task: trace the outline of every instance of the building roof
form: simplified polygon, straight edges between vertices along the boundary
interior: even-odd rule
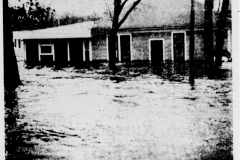
[[[56,27],[51,28],[43,29],[28,31],[17,31],[13,32],[13,35],[14,39],[49,39],[76,38],[90,38],[91,36],[91,30],[94,24],[94,22],[90,21],[92,22],[85,22],[68,25]]]
[[[183,28],[190,27],[190,18],[191,4],[191,0],[143,0],[136,10],[132,12],[120,28],[121,29],[133,29],[160,28],[165,29],[170,28]],[[196,2],[195,5],[195,23],[196,27],[202,27],[204,23],[204,6],[201,2]],[[98,22],[95,28],[107,28],[111,27],[111,22],[108,18]]]
[[[120,28],[120,30],[149,30],[160,29],[185,29],[190,28],[190,18],[191,4],[191,0],[142,0],[142,4],[139,5],[129,16]],[[37,30],[29,31],[22,31],[14,32],[14,37],[18,37],[18,39],[48,39],[71,38],[90,38],[94,34],[100,33],[105,35],[104,31],[108,32],[111,27],[112,23],[108,18],[105,18],[96,22],[83,22],[69,25]],[[195,6],[195,28],[203,28],[204,24],[204,5],[201,3],[196,1]]]

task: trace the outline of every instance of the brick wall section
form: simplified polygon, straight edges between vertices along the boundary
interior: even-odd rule
[[[156,32],[152,32],[154,33],[132,33],[132,60],[149,60],[149,39],[156,38],[161,38],[165,40],[165,59],[171,59],[171,32],[160,32],[162,33]]]
[[[195,33],[195,59],[198,60],[204,60],[204,40],[203,31],[199,31]]]
[[[195,59],[198,60],[204,60],[204,30],[197,30],[199,31],[195,31]],[[226,32],[226,36],[224,42],[225,42],[224,44],[224,48],[228,50],[229,51],[231,51],[231,45],[229,46],[230,48],[228,48],[228,42],[230,39],[230,45],[231,43],[231,38],[228,39],[228,36]],[[189,59],[189,40],[190,34],[191,33],[187,32],[187,47],[186,45],[187,51],[187,56]],[[216,43],[216,32],[218,31],[214,31],[213,37],[214,41],[214,45],[213,48],[215,51]]]
[[[159,38],[164,39],[165,43],[164,45],[165,49],[165,60],[171,60],[172,58],[172,32],[176,32],[174,31],[164,31],[162,32],[145,32],[131,33],[132,39],[132,60],[149,60],[149,39],[157,39]],[[93,49],[93,60],[107,60],[107,47],[106,36],[102,35],[98,35],[93,37],[92,41]],[[202,30],[199,30],[195,31],[195,60],[204,60],[204,31]],[[189,52],[190,32],[186,31],[186,59],[189,60]],[[227,50],[228,48],[228,41],[227,36],[225,40],[225,46]],[[214,33],[214,47],[216,43],[216,37]]]
[[[106,35],[95,35],[94,37],[93,35],[92,42],[92,59],[95,60],[107,60],[107,48]]]
[[[203,37],[204,31],[202,30],[198,31],[195,31],[195,51],[194,55],[196,55],[193,57],[197,60],[204,60],[204,35]],[[190,33],[188,30],[186,33],[187,37],[186,38],[186,53],[188,61],[189,59],[189,49],[190,45],[189,47],[190,43]]]
[[[133,60],[149,60],[149,39],[154,38],[161,38],[165,40],[165,45],[164,43],[165,51],[165,60],[171,60],[172,58],[172,37],[171,33],[173,32],[168,31],[170,32],[163,32],[143,33],[132,33],[132,41],[133,39],[132,46],[132,56]],[[203,35],[203,31],[196,31],[195,34],[195,59],[198,60],[202,60],[204,57],[204,50]],[[188,30],[186,33],[186,59],[189,59],[189,48],[190,34]]]

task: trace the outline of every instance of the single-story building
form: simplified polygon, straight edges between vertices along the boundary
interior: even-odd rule
[[[121,27],[118,33],[118,46],[116,50],[116,55],[119,62],[134,61],[146,61],[160,63],[167,60],[172,61],[185,61],[189,59],[190,20],[190,12],[191,4],[190,0],[174,0],[162,1],[150,0],[145,4],[143,4],[128,17]],[[69,25],[37,30],[29,31],[15,32],[14,35],[15,39],[20,39],[24,42],[22,43],[25,60],[28,65],[36,65],[40,63],[50,63],[55,62],[55,64],[64,65],[68,64],[75,65],[81,64],[85,61],[108,61],[109,59],[108,38],[111,25],[111,21],[107,18],[94,22],[85,22]],[[200,60],[204,60],[204,6],[202,3],[196,2],[195,27],[195,59]],[[225,47],[231,53],[231,29],[230,26],[226,34]],[[214,32],[214,39],[215,37],[216,32]]]
[[[71,25],[61,26],[52,28],[42,29],[30,31],[22,31],[13,33],[15,39],[19,39],[23,40],[22,51],[24,55],[24,59],[28,65],[36,65],[42,63],[50,64],[54,62],[60,65],[65,65],[69,63],[76,65],[84,61],[92,61],[91,39],[91,29],[95,22],[85,22],[83,23],[79,23]]]

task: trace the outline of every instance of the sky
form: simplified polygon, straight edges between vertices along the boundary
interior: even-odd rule
[[[104,0],[37,0],[42,4],[46,4],[44,5],[49,6],[53,9],[57,9],[56,10],[57,15],[62,15],[66,13],[74,14],[83,16],[90,15],[95,13],[101,15],[105,10],[106,5],[104,1],[106,1]],[[11,5],[14,5],[19,4],[21,3],[17,1],[19,0],[9,0]],[[203,3],[205,1],[203,0],[196,0]],[[21,2],[28,1],[26,0],[21,0]],[[109,0],[105,0],[107,1],[109,1]],[[219,0],[214,0],[217,1]],[[217,2],[216,3],[217,5]]]

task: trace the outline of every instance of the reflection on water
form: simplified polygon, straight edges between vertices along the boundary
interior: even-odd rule
[[[31,155],[31,153],[34,149],[35,144],[31,143],[27,143],[29,131],[28,131],[24,128],[29,124],[27,123],[20,123],[21,119],[25,118],[24,117],[19,115],[19,110],[18,99],[17,95],[15,91],[10,92],[6,90],[5,95],[5,145],[5,156],[7,160],[18,159],[31,159],[38,158],[33,156],[35,155]]]
[[[25,159],[51,159],[55,158],[49,155],[45,155],[41,153],[41,147],[39,143],[32,140],[35,139],[40,139],[43,141],[47,142],[51,140],[58,140],[58,138],[53,136],[65,137],[60,132],[57,136],[57,134],[50,130],[46,130],[46,131],[29,128],[30,127],[32,122],[24,122],[25,116],[24,118],[24,114],[19,115],[19,109],[23,107],[25,107],[18,104],[18,97],[16,91],[5,91],[5,98],[4,96],[5,104],[5,156],[6,160],[11,160],[16,159],[20,160],[21,159],[27,160]]]

